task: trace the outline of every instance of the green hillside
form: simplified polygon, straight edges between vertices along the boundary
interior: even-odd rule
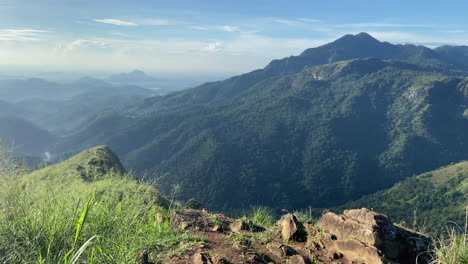
[[[363,207],[372,208],[376,211],[391,215],[394,220],[405,223],[408,226],[412,226],[416,223],[419,228],[426,231],[437,232],[443,231],[452,221],[458,223],[459,226],[464,227],[465,220],[465,208],[468,204],[468,162],[464,161],[456,164],[445,167],[416,176],[411,177],[386,190],[381,191],[364,197],[356,201],[348,203],[343,207],[350,208],[354,208]]]
[[[195,237],[170,228],[165,218],[169,213],[167,209],[170,203],[151,186],[141,184],[126,173],[115,154],[106,146],[100,146],[85,151],[64,162],[30,173],[24,170],[12,161],[4,150],[0,149],[0,235],[0,259],[2,263],[133,263],[138,253],[144,250],[155,251],[152,259],[159,259],[183,249],[178,244],[182,242],[190,243],[197,242]],[[161,219],[154,219],[157,214],[161,214]]]
[[[226,94],[216,103],[198,91],[204,90],[200,87],[164,98],[144,114],[130,117],[124,113],[103,116],[75,135],[62,139],[57,147],[57,152],[77,151],[83,146],[106,144],[117,152],[127,167],[158,181],[163,192],[170,193],[174,184],[182,187],[181,199],[195,197],[211,208],[223,209],[238,208],[257,203],[278,208],[294,208],[332,206],[390,186],[407,177],[464,159],[468,156],[467,139],[468,119],[464,118],[466,82],[463,78],[451,77],[414,65],[397,62],[387,62],[376,59],[363,59],[307,68],[298,74],[268,78],[249,87],[245,81],[240,92],[227,81],[226,86],[217,87],[224,93],[237,92],[230,97]],[[152,107],[144,100],[134,107],[143,111]],[[206,95],[214,93],[206,90]],[[201,102],[211,100],[210,104]]]

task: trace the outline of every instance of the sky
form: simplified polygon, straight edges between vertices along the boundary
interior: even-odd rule
[[[15,70],[81,71],[85,70],[126,71],[137,69],[154,72],[229,73],[241,73],[264,67],[271,60],[299,54],[303,50],[330,42],[346,34],[367,32],[379,40],[394,43],[409,43],[433,47],[443,45],[468,45],[468,23],[466,13],[468,1],[437,1],[329,0],[238,0],[234,1],[210,0],[161,1],[155,0],[0,0],[0,69]]]

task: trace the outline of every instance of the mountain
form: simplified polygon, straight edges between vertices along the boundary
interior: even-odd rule
[[[140,70],[133,70],[133,71],[126,73],[117,74],[109,76],[109,81],[117,83],[121,83],[132,84],[148,82],[154,82],[157,80],[156,79],[148,75],[144,72]]]
[[[113,85],[105,81],[89,77],[84,77],[72,83],[61,84],[38,79],[20,80],[0,81],[0,93],[6,101],[0,101],[0,116],[16,116],[41,126],[58,135],[66,135],[82,127],[83,123],[101,113],[107,111],[121,109],[131,102],[147,97],[155,95],[155,91],[132,85]]]
[[[439,232],[451,223],[452,221],[464,227],[465,219],[465,207],[468,202],[468,162],[464,161],[416,176],[411,177],[398,183],[392,187],[364,197],[356,201],[351,202],[342,207],[349,208],[353,208],[365,206],[380,212],[392,213],[392,218],[397,221],[406,223],[406,225],[413,225],[415,221],[418,227],[426,231]]]
[[[60,84],[52,82],[37,78],[32,78],[25,80],[0,80],[0,99],[10,102],[15,102],[26,99],[60,99],[67,96],[70,92],[62,87]]]
[[[427,47],[408,44],[404,45],[396,45],[385,42],[380,42],[365,32],[354,35],[346,35],[332,42],[319,47],[307,49],[298,56],[293,56],[272,61],[265,68],[257,70],[221,81],[206,83],[197,87],[164,96],[147,98],[141,103],[129,108],[133,115],[138,114],[148,114],[175,111],[201,105],[213,105],[244,96],[244,91],[268,79],[298,73],[309,67],[327,64],[342,61],[374,57],[383,60],[391,60],[408,63],[421,70],[443,73],[456,76],[467,76],[468,68],[458,64],[454,61],[453,57],[445,55]],[[468,61],[468,57],[461,57],[458,59]]]
[[[297,74],[267,78],[250,86],[252,73],[216,83],[209,84],[169,96],[145,99],[128,112],[102,116],[74,135],[60,140],[55,152],[63,153],[98,144],[109,145],[122,157],[125,165],[139,173],[154,175],[163,191],[170,194],[172,186],[179,185],[182,189],[181,198],[197,198],[211,208],[238,208],[255,203],[284,208],[319,207],[335,205],[387,187],[409,176],[431,170],[451,162],[465,159],[468,155],[468,120],[465,116],[467,80],[435,73],[423,67],[399,62],[387,62],[373,58],[347,61],[307,68]]]
[[[355,35],[346,35],[331,43],[315,48],[307,49],[298,56],[293,56],[279,60],[273,60],[265,69],[269,75],[287,74],[299,72],[307,66],[321,65],[341,61],[362,58],[374,57],[384,60],[395,60],[432,67],[440,67],[447,66],[449,62],[447,58],[443,57],[434,50],[423,46],[418,46],[409,44],[403,45],[394,45],[387,42],[381,42],[366,33],[360,33]]]
[[[437,53],[444,57],[454,65],[464,69],[468,67],[467,57],[468,59],[468,47],[466,46],[452,46],[446,45],[434,49]]]
[[[46,151],[46,148],[53,144],[57,138],[49,132],[41,128],[30,122],[20,118],[11,116],[6,117],[0,117],[0,138],[5,146],[9,148],[13,148],[14,152],[18,154],[24,154],[36,156],[43,156]]]

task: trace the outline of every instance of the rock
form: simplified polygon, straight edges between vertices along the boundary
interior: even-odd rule
[[[188,229],[186,228],[201,229],[215,231],[225,231],[229,225],[232,221],[231,219],[223,215],[218,214],[212,217],[207,210],[185,209],[187,210],[183,210],[174,212],[170,219],[170,223],[171,227],[175,228]]]
[[[266,247],[269,252],[281,259],[283,259],[287,256],[292,256],[294,252],[295,251],[291,248],[290,247],[278,242],[270,242],[272,243],[268,243]]]
[[[246,221],[242,219],[239,219],[235,221],[230,225],[230,231],[236,233],[243,231],[261,232],[265,231],[265,228],[262,227],[254,224],[252,221],[248,220]]]
[[[288,264],[307,264],[309,263],[303,256],[299,255],[293,255],[289,260]]]
[[[248,224],[244,221],[244,220],[240,219],[235,221],[230,225],[230,228],[231,232],[237,233],[243,230],[248,230],[249,228]]]
[[[409,229],[393,224],[389,218],[385,215],[363,208],[364,209],[345,210],[343,215],[339,215],[329,212],[323,215],[320,221],[321,227],[331,234],[334,248],[341,252],[347,257],[366,257],[370,263],[389,263],[389,261],[395,261],[402,264],[413,263],[416,258],[419,254],[427,251],[431,240],[428,236],[421,234]],[[423,261],[424,256],[418,257]]]
[[[304,226],[298,221],[297,217],[292,214],[287,214],[283,216],[282,216],[280,220],[279,219],[279,224],[281,228],[281,233],[282,237],[284,240],[288,240],[305,241],[307,238],[307,233],[305,230]]]
[[[298,229],[297,225],[298,221],[296,217],[292,214],[287,214],[283,216],[282,216],[279,222],[279,223],[281,227],[281,232],[283,239],[288,240],[292,239],[292,238],[297,231]]]
[[[209,256],[204,253],[196,253],[193,258],[193,264],[213,264]]]
[[[385,264],[389,263],[385,259],[381,254],[377,248],[365,245],[365,244],[356,240],[337,240],[333,242],[331,248],[341,253],[341,257],[340,254],[333,258],[340,259],[344,255],[348,259],[354,261],[358,260],[365,263],[380,264]]]

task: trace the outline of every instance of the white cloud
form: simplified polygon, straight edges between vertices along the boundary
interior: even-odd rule
[[[63,52],[66,53],[74,52],[75,51],[86,48],[101,48],[99,49],[106,48],[110,48],[109,44],[104,41],[100,40],[96,40],[78,39],[68,44],[63,47]]]
[[[178,24],[178,22],[166,19],[159,18],[156,18],[152,19],[148,19],[138,20],[139,23],[145,25],[160,26],[169,25],[173,25]]]
[[[4,30],[0,30],[0,41],[36,41],[40,39],[40,35],[43,33],[48,32],[43,30],[27,29],[2,29]]]
[[[320,20],[307,18],[299,18],[298,20],[311,23],[320,22]]]
[[[222,31],[223,30],[227,32],[240,32],[240,29],[238,27],[226,25],[222,27]]]
[[[300,21],[296,20],[286,19],[280,18],[278,18],[273,20],[277,23],[283,24],[288,26],[299,27],[304,26],[304,23]]]
[[[136,26],[139,25],[134,22],[121,20],[119,19],[92,19],[93,21],[102,23],[115,25],[120,26]]]
[[[208,53],[218,52],[222,50],[223,48],[223,44],[220,42],[217,41],[215,42],[210,43],[201,50],[204,52],[210,52]]]

